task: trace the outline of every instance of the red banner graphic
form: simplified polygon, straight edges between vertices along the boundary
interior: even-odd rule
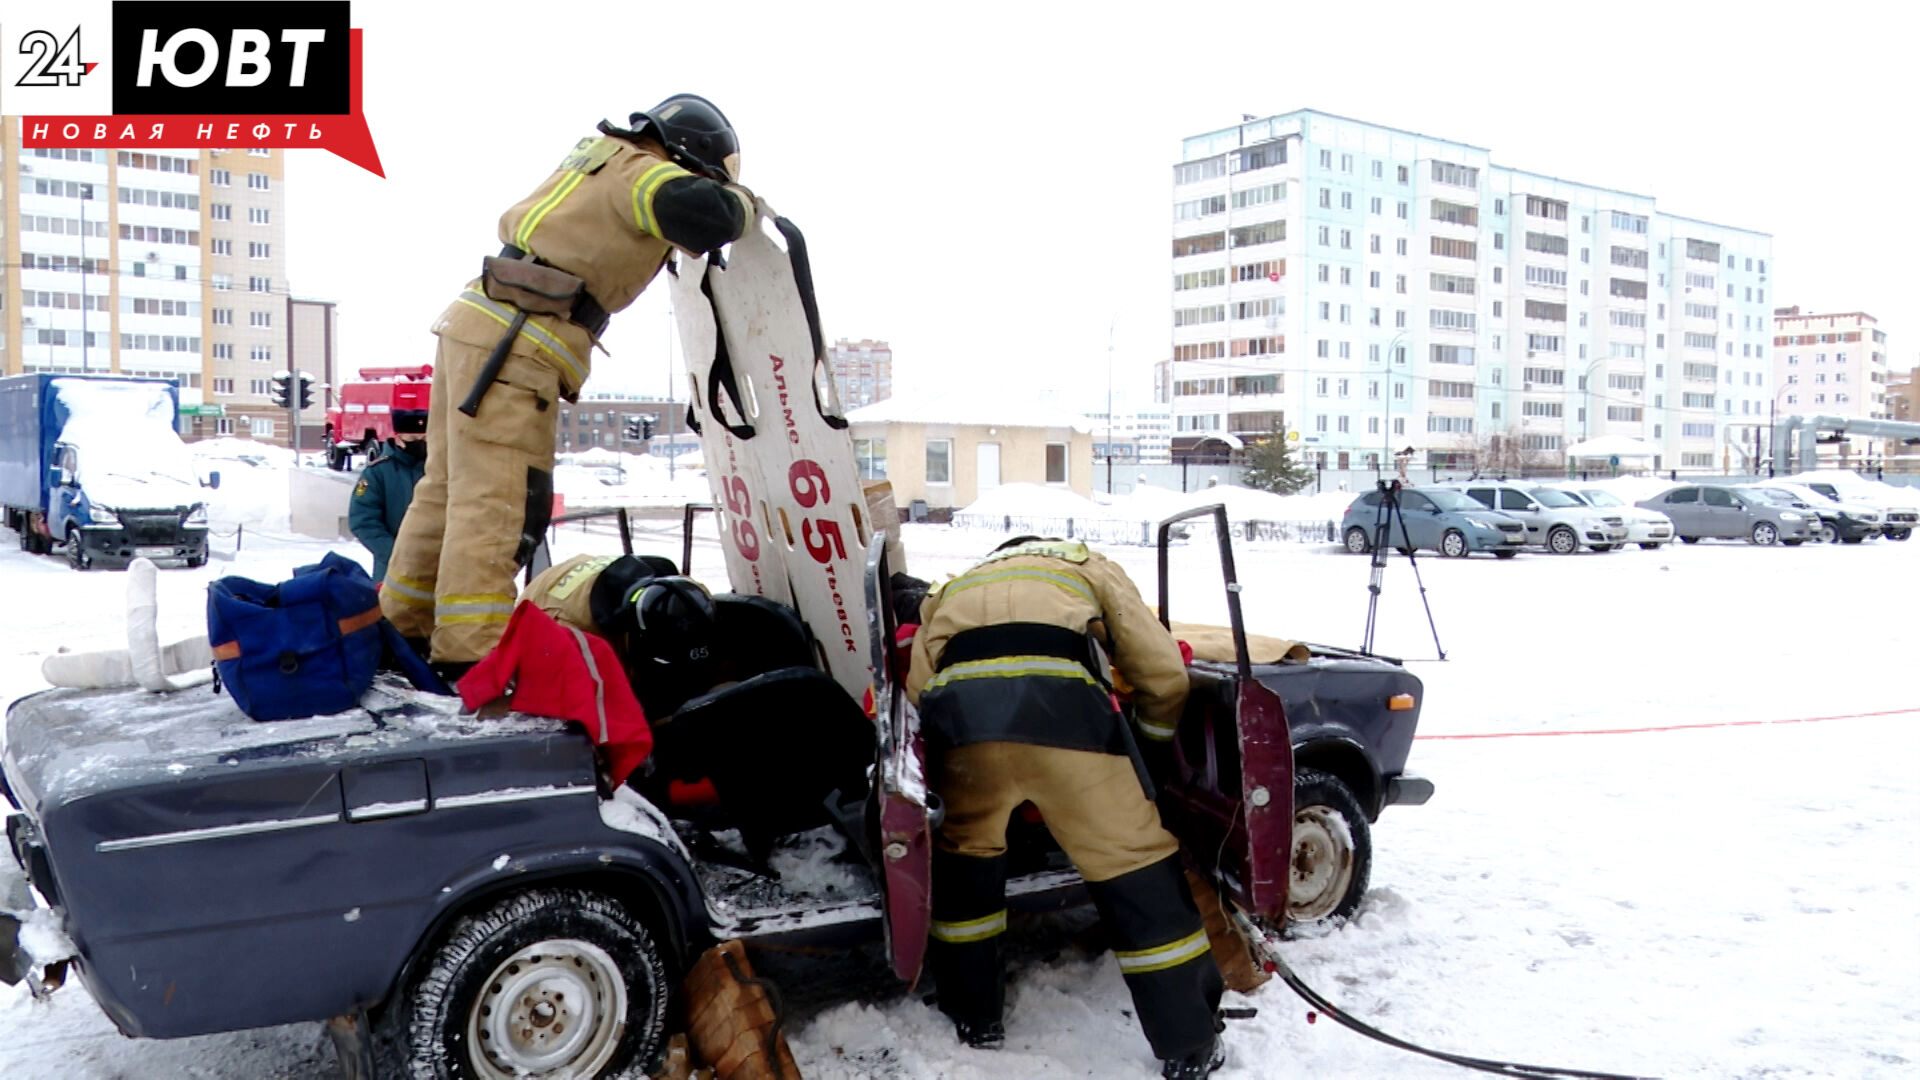
[[[362,92],[362,30],[350,30],[350,113],[342,115],[277,116],[245,115],[104,115],[27,116],[21,118],[22,145],[29,148],[323,148],[384,178],[384,171],[363,113]]]

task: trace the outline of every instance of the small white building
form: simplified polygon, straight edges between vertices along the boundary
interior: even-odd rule
[[[1014,400],[982,401],[947,395],[898,395],[847,413],[863,480],[885,479],[891,483],[897,507],[905,510],[922,501],[934,518],[974,502],[980,494],[1003,483],[1023,482],[1058,486],[1084,496],[1090,495],[1094,456],[1091,430],[1085,419],[1049,405]]]

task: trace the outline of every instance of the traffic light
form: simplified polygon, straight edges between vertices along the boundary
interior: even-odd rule
[[[643,441],[650,440],[653,436],[656,417],[649,415],[642,415],[640,418],[641,435],[640,436]]]
[[[313,388],[315,384],[315,378],[309,373],[302,371],[297,374],[298,382],[298,409],[310,409],[313,405]]]
[[[286,371],[275,372],[270,381],[270,399],[275,407],[288,408],[291,400],[292,374]]]
[[[628,441],[641,441],[642,419],[638,414],[630,414],[624,418],[624,438]]]

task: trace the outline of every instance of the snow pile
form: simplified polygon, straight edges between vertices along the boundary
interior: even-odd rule
[[[955,513],[956,518],[963,515],[984,520],[1009,516],[1020,518],[1094,518],[1110,516],[1103,507],[1066,488],[1029,483],[1009,483],[990,489],[973,503]]]
[[[555,490],[565,498],[567,510],[601,507],[670,505],[711,501],[712,495],[704,471],[678,463],[670,470],[666,459],[644,455],[618,454],[602,448],[557,457],[554,476]]]

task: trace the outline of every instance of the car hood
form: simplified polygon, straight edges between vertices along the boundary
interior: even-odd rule
[[[1446,511],[1451,515],[1473,521],[1497,527],[1503,523],[1514,523],[1519,520],[1511,515],[1491,510],[1474,510],[1470,511]]]
[[[144,479],[104,474],[97,477],[82,477],[80,485],[91,505],[114,510],[168,510],[195,505],[204,501],[204,494],[199,487],[176,478],[153,475]]]

